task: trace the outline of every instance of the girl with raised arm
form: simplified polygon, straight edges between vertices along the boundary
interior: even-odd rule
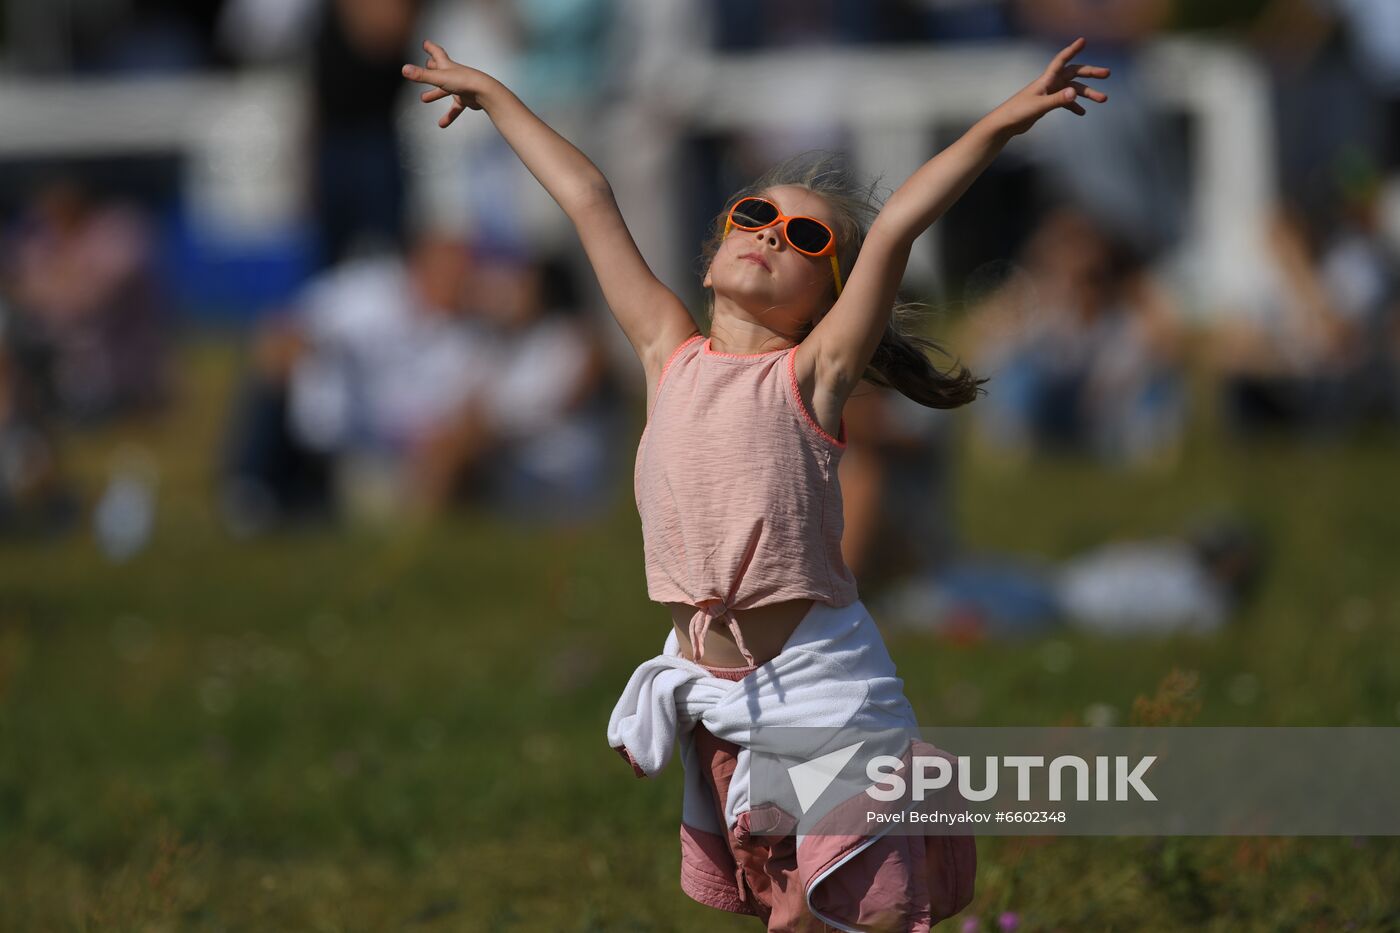
[[[913,241],[948,209],[1008,142],[1055,108],[1085,115],[1079,97],[1102,103],[1108,97],[1077,79],[1107,77],[1109,69],[1070,62],[1085,44],[1081,37],[1057,54],[1043,73],[916,171],[881,206],[840,167],[823,156],[789,159],[728,199],[704,248],[711,332],[703,336],[677,296],[650,272],[624,223],[606,178],[586,156],[547,126],[498,80],[453,60],[431,41],[425,66],[405,65],[404,77],[430,85],[422,101],[453,100],[438,125],[448,127],[465,109],[482,110],[574,224],[612,312],[645,367],[648,418],[640,439],[634,474],[649,597],[667,606],[673,622],[660,655],[639,665],[613,710],[607,738],[639,776],[655,776],[680,744],[686,775],[681,831],[681,887],[692,898],[721,909],[756,915],[773,930],[926,930],[970,901],[976,853],[969,837],[794,835],[747,778],[753,726],[771,724],[829,726],[868,731],[917,729],[911,704],[841,553],[842,506],[837,469],[845,445],[844,402],[861,380],[889,387],[928,407],[953,408],[974,400],[982,382],[962,367],[940,371],[925,354],[939,346],[908,333],[896,298]]]

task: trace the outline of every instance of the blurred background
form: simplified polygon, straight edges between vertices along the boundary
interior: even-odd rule
[[[643,256],[694,311],[703,308],[699,246],[724,199],[776,160],[809,148],[838,149],[886,194],[1083,34],[1084,62],[1112,67],[1108,104],[1052,114],[1008,149],[913,249],[903,293],[932,305],[928,332],[987,382],[987,395],[961,411],[932,411],[866,385],[847,404],[844,548],[924,725],[1400,724],[1400,500],[1400,3],[1376,0],[6,0],[0,26],[0,930],[741,930],[755,923],[693,904],[677,889],[680,770],[638,783],[605,744],[606,715],[634,665],[661,649],[669,616],[646,598],[631,473],[646,395],[641,368],[606,307],[571,225],[481,113],[468,111],[447,131],[399,72],[426,37],[502,81],[605,171]],[[1400,929],[1400,849],[1383,837],[1094,839],[982,838],[977,900],[950,929]]]

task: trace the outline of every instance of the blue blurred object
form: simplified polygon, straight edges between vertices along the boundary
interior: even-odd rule
[[[1008,637],[1035,635],[1059,626],[1063,620],[1052,566],[1034,560],[998,555],[956,559],[941,568],[913,576],[879,601],[879,612],[903,627],[953,635]]]
[[[1035,634],[1054,627],[1060,620],[1058,597],[1051,575],[1040,563],[1001,555],[957,560],[933,574],[931,578],[944,613],[970,613],[980,618],[986,634],[993,636],[1009,636]]]
[[[314,229],[309,225],[283,230],[252,242],[222,243],[203,234],[192,221],[178,201],[162,216],[162,272],[183,314],[209,318],[248,319],[261,310],[290,300],[315,268],[318,246]]]
[[[115,564],[127,561],[143,550],[150,540],[155,522],[158,468],[155,460],[146,450],[136,447],[124,447],[112,458],[107,485],[94,509],[92,520],[94,536],[107,559]]]

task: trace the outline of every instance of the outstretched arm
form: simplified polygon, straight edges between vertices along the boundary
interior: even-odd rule
[[[868,233],[857,261],[838,300],[803,342],[811,345],[819,385],[844,398],[860,379],[884,333],[913,241],[949,208],[985,169],[1011,138],[1030,129],[1043,115],[1061,107],[1082,116],[1086,113],[1075,97],[1083,96],[1102,103],[1108,96],[1073,79],[1080,77],[1103,78],[1110,74],[1107,68],[1069,63],[1071,58],[1085,46],[1081,37],[1062,50],[1036,80],[981,119],[958,140],[922,166],[889,197]]]
[[[479,70],[452,61],[441,47],[427,40],[422,45],[430,55],[424,67],[405,65],[401,71],[407,79],[435,86],[420,96],[425,104],[452,96],[454,103],[438,124],[447,128],[466,109],[485,111],[512,149],[573,222],[592,265],[610,309],[649,373],[660,369],[652,364],[697,330],[692,318],[678,297],[655,277],[645,262],[623,220],[609,184],[602,172],[581,152],[525,106],[503,83]]]

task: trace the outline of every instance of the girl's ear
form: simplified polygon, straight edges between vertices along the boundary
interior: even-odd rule
[[[711,274],[712,262],[709,267],[707,267],[706,272],[702,281],[702,287],[707,288],[712,288],[712,278]]]

